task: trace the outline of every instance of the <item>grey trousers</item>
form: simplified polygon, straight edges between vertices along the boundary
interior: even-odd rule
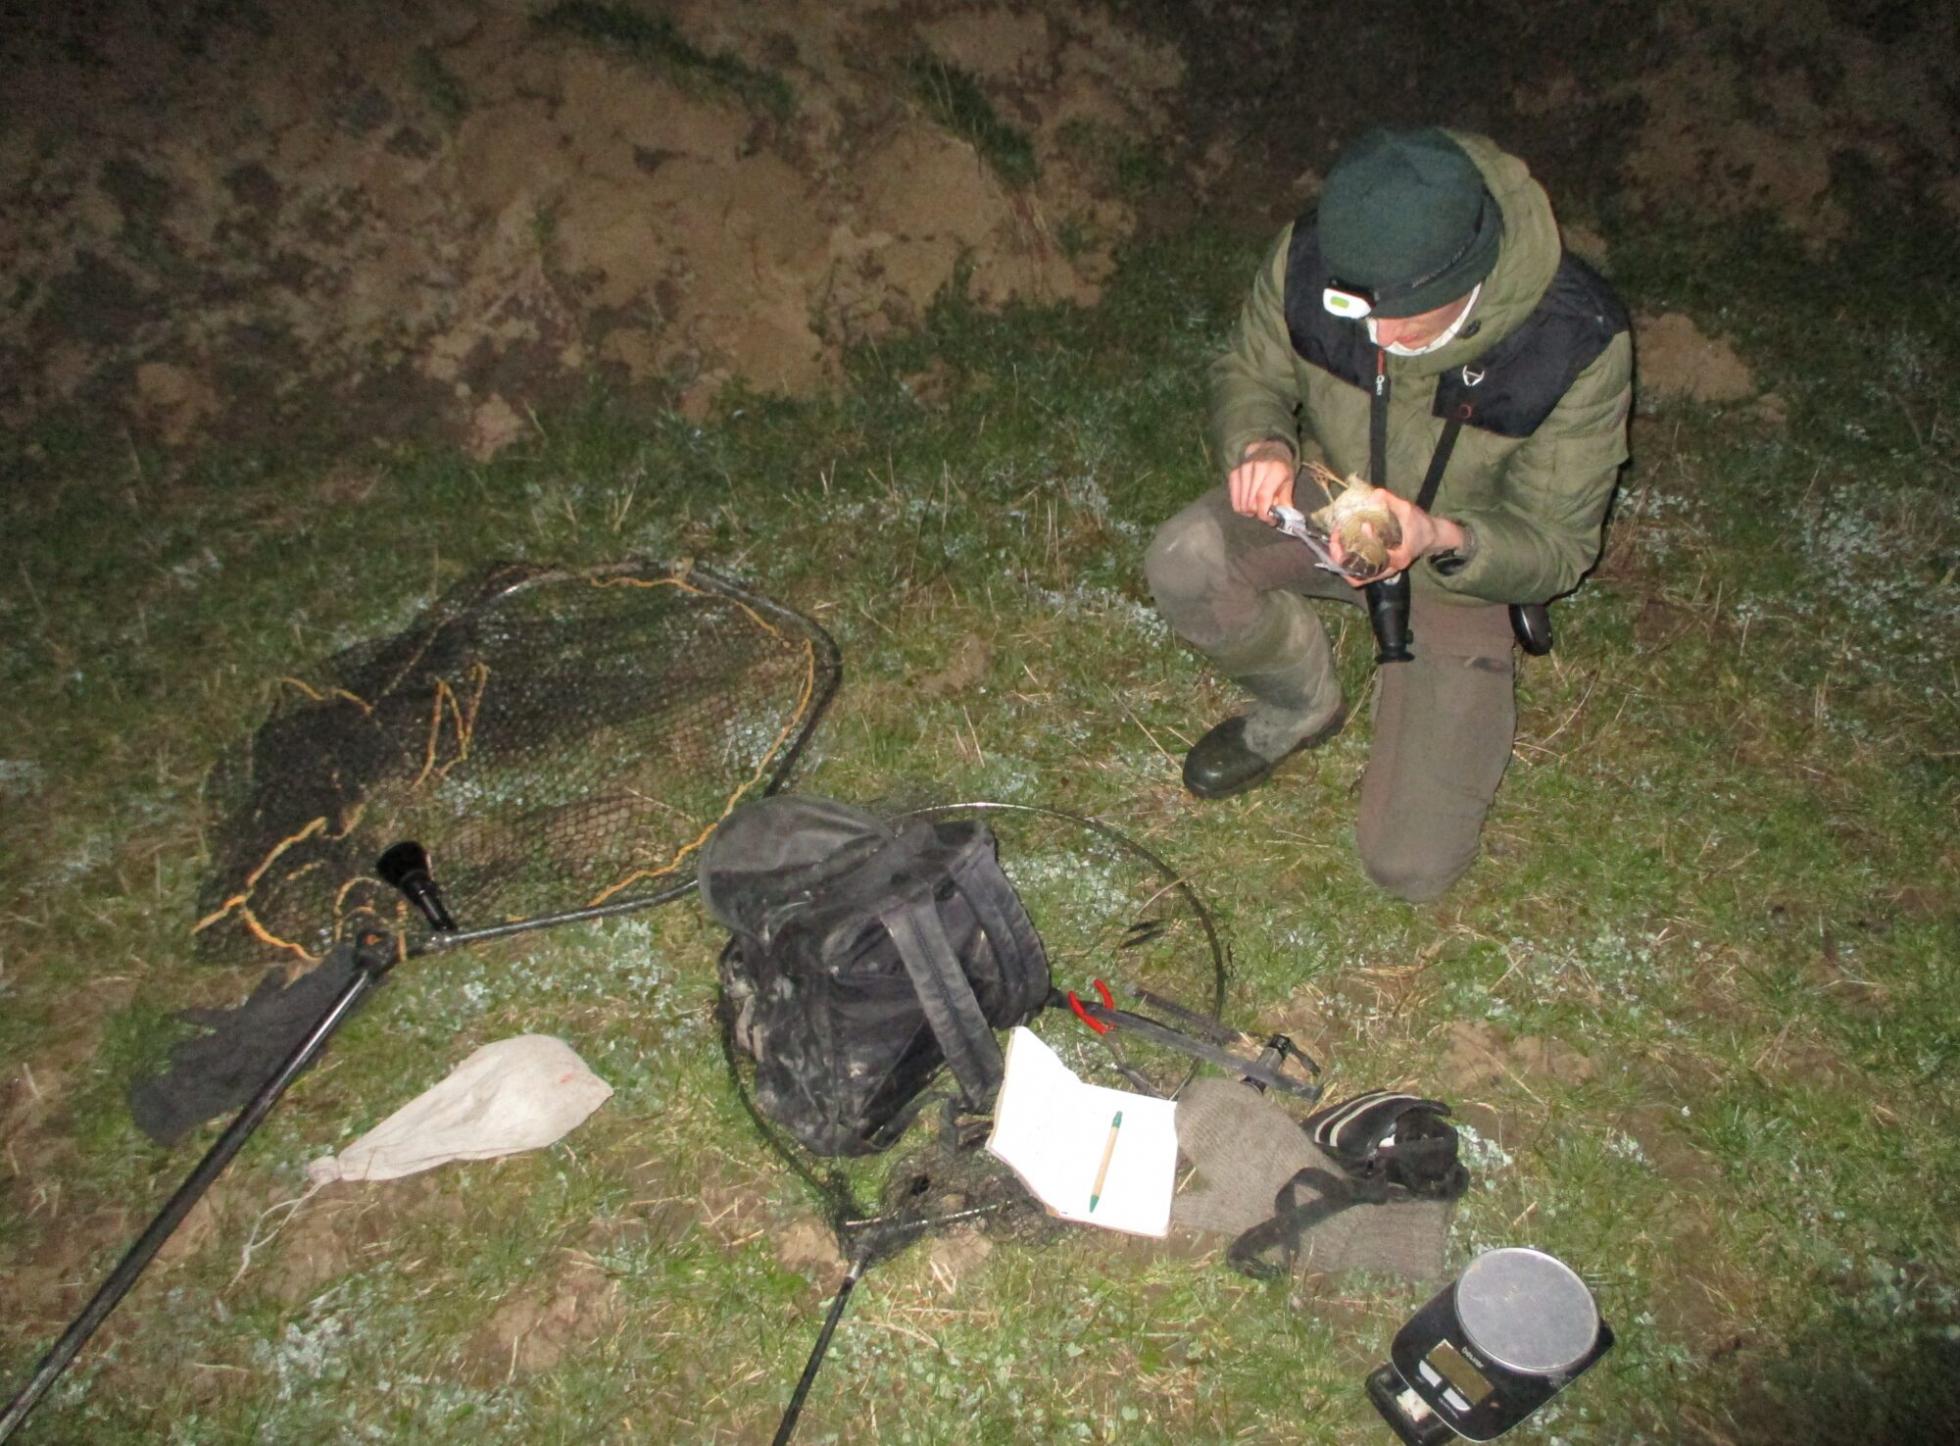
[[[1414,661],[1379,668],[1370,755],[1362,783],[1356,826],[1357,847],[1368,874],[1381,888],[1415,903],[1437,898],[1467,870],[1476,856],[1482,824],[1510,757],[1515,729],[1513,640],[1506,607],[1494,604],[1459,605],[1437,601],[1416,590],[1410,620]],[[1171,630],[1206,656],[1227,676],[1248,681],[1288,667],[1315,701],[1314,713],[1330,711],[1340,687],[1327,635],[1306,597],[1360,607],[1362,592],[1316,566],[1307,548],[1271,527],[1233,512],[1222,485],[1175,515],[1159,529],[1146,556],[1146,580]],[[1279,638],[1286,657],[1261,656]]]

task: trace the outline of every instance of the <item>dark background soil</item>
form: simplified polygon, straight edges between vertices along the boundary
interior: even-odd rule
[[[834,384],[846,349],[915,324],[936,295],[962,285],[978,303],[1094,302],[1128,239],[1206,221],[1264,230],[1297,213],[1344,142],[1370,125],[1441,123],[1490,134],[1527,159],[1554,195],[1571,244],[1609,267],[1611,244],[1641,228],[1768,219],[1822,258],[1848,240],[1852,211],[1875,195],[1915,199],[1940,224],[1960,227],[1960,88],[1951,65],[1960,37],[1951,7],[1900,0],[1482,5],[1280,7],[1251,0],[965,3],[950,0],[562,5],[520,0],[362,0],[322,7],[249,0],[92,0],[57,8],[11,0],[0,6],[0,296],[0,421],[186,447],[209,440],[361,442],[447,438],[486,458],[593,385],[700,414],[728,382],[798,393]],[[921,99],[920,58],[973,78],[1001,124],[1031,144],[1037,179],[1013,178]],[[674,43],[658,55],[617,40],[620,23],[654,26]]]

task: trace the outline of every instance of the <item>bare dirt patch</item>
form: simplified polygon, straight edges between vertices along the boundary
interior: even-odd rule
[[[460,1224],[467,1210],[456,1180],[440,1170],[395,1181],[331,1184],[293,1208],[290,1220],[260,1215],[249,1261],[243,1256],[244,1242],[240,1241],[242,1278],[289,1306],[299,1304],[339,1277],[388,1257],[396,1250],[399,1229],[405,1220],[438,1219]],[[269,1199],[266,1208],[291,1202]]]
[[[468,1346],[470,1366],[466,1374],[486,1385],[500,1384],[514,1376],[552,1369],[571,1349],[592,1342],[620,1323],[621,1311],[618,1285],[594,1259],[575,1252],[566,1252],[548,1277],[501,1304]]]
[[[1746,0],[1721,0],[1692,14],[1673,11],[1665,22],[1673,55],[1666,63],[1628,80],[1626,90],[1640,101],[1642,120],[1622,171],[1637,200],[1689,206],[1706,215],[1733,217],[1767,210],[1810,243],[1820,247],[1844,237],[1851,219],[1831,192],[1834,167],[1851,157],[1881,175],[1903,172],[1909,158],[1926,165],[1928,181],[1950,177],[1960,160],[1947,97],[1952,56],[1960,45],[1960,25],[1950,7],[1848,6],[1812,0],[1765,9]]]
[[[1768,15],[1741,0],[1645,17],[1560,11],[1539,25],[1477,14],[1472,37],[1441,16],[1426,48],[1399,44],[1396,78],[1324,76],[1313,87],[1245,84],[1327,54],[1372,54],[1389,38],[1365,11],[1285,23],[1243,0],[1219,0],[1200,16],[1000,0],[796,0],[761,8],[685,3],[422,0],[303,8],[199,6],[163,18],[126,0],[75,10],[50,7],[0,34],[0,65],[18,121],[0,131],[0,424],[67,412],[173,446],[213,436],[287,437],[296,420],[351,440],[442,433],[482,460],[533,434],[533,416],[601,381],[700,413],[727,383],[802,393],[835,381],[844,349],[909,327],[951,286],[989,307],[1020,301],[1094,302],[1128,236],[1209,209],[1252,223],[1297,212],[1360,114],[1385,123],[1447,122],[1493,134],[1546,174],[1578,250],[1596,255],[1586,219],[1598,204],[1729,218],[1765,211],[1821,249],[1848,232],[1838,183],[1851,167],[1873,184],[1922,193],[1960,218],[1960,146],[1946,73],[1960,24],[1940,7],[1858,6],[1815,0]],[[1027,144],[1032,176],[1014,177],[921,96],[922,59],[970,77],[998,123]],[[665,24],[679,48],[665,58],[591,29]],[[1503,58],[1500,73],[1458,63],[1471,42]],[[1138,213],[1140,172],[1175,178]],[[1701,386],[1735,385],[1727,367]]]
[[[86,1194],[77,1195],[64,1187],[77,1153],[71,1098],[88,1076],[90,1059],[100,1046],[103,1018],[128,1005],[135,991],[130,977],[117,974],[72,999],[33,1056],[14,1062],[0,1082],[0,1212],[10,1223],[0,1243],[0,1278],[8,1281],[18,1317],[30,1309],[40,1313],[35,1323],[54,1328],[95,1289],[90,1263],[118,1244],[127,1244],[134,1220],[129,1206],[106,1204]]]
[[[778,1232],[775,1239],[775,1256],[785,1269],[804,1275],[821,1287],[834,1290],[849,1267],[838,1249],[834,1235],[819,1218],[807,1217],[793,1222]]]
[[[1704,335],[1692,318],[1679,312],[1635,317],[1634,324],[1639,385],[1643,396],[1649,400],[1675,398],[1714,404],[1734,402],[1753,397],[1757,390],[1752,370],[1727,341]]]
[[[10,1178],[16,1182],[28,1179],[50,1163],[45,1152],[54,1148],[54,1141],[44,1138],[49,1123],[57,1114],[67,1092],[73,1068],[82,1063],[80,1058],[71,1059],[65,1066],[45,1056],[37,1061],[21,1061],[0,1084],[0,1139],[3,1143]]]
[[[931,1275],[948,1296],[956,1294],[964,1276],[981,1265],[991,1254],[994,1248],[993,1241],[977,1230],[964,1229],[950,1232],[934,1240],[929,1251],[928,1262]]]
[[[1729,1257],[1711,1222],[1707,1208],[1689,1186],[1684,1186],[1682,1207],[1668,1242],[1673,1277],[1668,1288],[1652,1290],[1649,1297],[1662,1337],[1680,1341],[1699,1358],[1713,1363],[1762,1340],[1750,1318],[1755,1295],[1749,1280],[1726,1263]]]
[[[924,696],[933,698],[970,692],[986,679],[992,660],[992,652],[986,641],[976,635],[970,634],[963,637],[948,650],[943,667],[922,677],[917,684],[918,691]]]
[[[1562,1042],[1538,1036],[1521,1036],[1507,1041],[1494,1027],[1479,1021],[1460,1020],[1451,1024],[1445,1034],[1438,1076],[1453,1092],[1468,1095],[1508,1081],[1530,1090],[1534,1082],[1573,1086],[1594,1078],[1595,1066],[1588,1056]]]
[[[36,1248],[11,1263],[7,1271],[8,1293],[16,1311],[33,1313],[25,1322],[16,1317],[16,1324],[30,1328],[22,1333],[46,1336],[61,1328],[99,1285],[98,1273],[105,1252],[117,1243],[130,1240],[134,1214],[124,1206],[105,1206],[85,1211],[72,1210],[60,1218],[60,1228],[47,1231]],[[46,1209],[59,1209],[58,1199],[43,1202]]]

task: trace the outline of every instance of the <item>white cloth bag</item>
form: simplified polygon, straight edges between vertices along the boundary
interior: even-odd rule
[[[565,1041],[545,1035],[522,1035],[487,1044],[473,1053],[442,1080],[335,1155],[310,1162],[306,1171],[315,1186],[338,1180],[382,1180],[407,1176],[453,1160],[486,1159],[547,1146],[571,1131],[611,1096],[612,1088],[596,1076]]]

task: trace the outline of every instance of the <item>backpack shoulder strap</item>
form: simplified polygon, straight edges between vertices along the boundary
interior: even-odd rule
[[[929,891],[891,901],[877,911],[900,955],[928,1023],[969,1104],[980,1107],[993,1095],[1005,1071],[1002,1053],[931,902]]]
[[[1002,984],[1010,991],[1003,1002],[1015,1022],[1027,1018],[1044,1006],[1050,984],[1044,947],[1017,894],[1001,869],[990,835],[982,834],[963,848],[950,861],[949,878],[974,915],[999,970]]]

